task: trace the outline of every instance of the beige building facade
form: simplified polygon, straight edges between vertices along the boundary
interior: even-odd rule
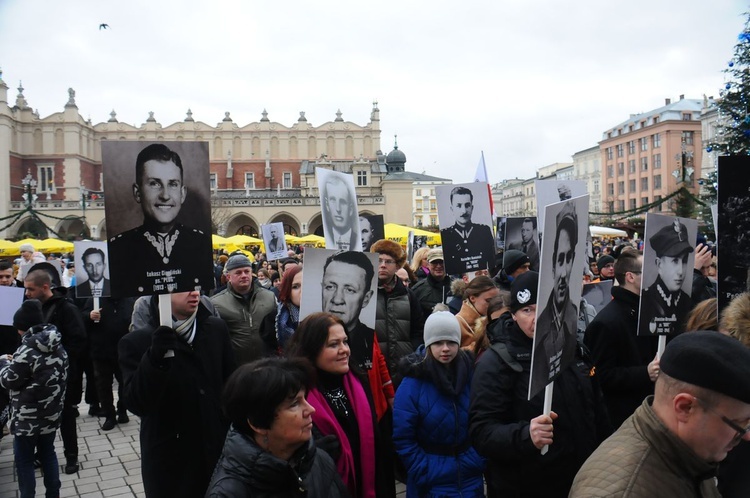
[[[340,111],[329,121],[314,126],[301,111],[298,121],[288,125],[273,121],[264,109],[259,121],[243,125],[234,122],[229,112],[214,126],[195,119],[189,109],[183,121],[164,126],[157,121],[153,111],[140,127],[119,122],[113,110],[108,121],[95,124],[81,116],[71,88],[62,110],[43,118],[32,108],[20,86],[15,100],[9,101],[9,89],[0,72],[0,177],[5,178],[0,187],[0,218],[4,218],[0,238],[14,238],[34,228],[25,195],[29,180],[35,184],[33,209],[47,225],[62,238],[74,238],[88,232],[93,239],[106,239],[104,208],[106,189],[102,179],[101,142],[108,140],[163,141],[206,141],[209,145],[211,199],[214,230],[221,235],[257,234],[261,223],[282,222],[288,234],[322,233],[322,220],[315,174],[315,168],[332,169],[353,174],[360,214],[383,214],[386,221],[409,225],[414,221],[413,213],[402,207],[414,205],[414,182],[421,176],[405,171],[405,156],[398,150],[391,163],[381,151],[380,113],[377,102],[373,103],[369,122],[363,125],[344,120]]]

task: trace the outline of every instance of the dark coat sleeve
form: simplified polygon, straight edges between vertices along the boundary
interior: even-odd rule
[[[424,342],[423,333],[425,318],[420,304],[417,298],[410,289],[407,288],[410,306],[410,328],[411,326],[410,336],[413,348],[415,350]]]
[[[69,301],[65,300],[59,304],[55,314],[56,315],[55,324],[62,333],[62,343],[68,355],[74,358],[78,357],[86,351],[87,339],[86,329],[79,308]]]
[[[168,366],[162,369],[152,364],[149,358],[148,352],[151,344],[151,331],[146,328],[126,334],[120,341],[118,347],[119,361],[123,379],[123,395],[126,406],[130,411],[139,416],[149,415],[160,405],[159,401],[164,397],[166,388],[169,384],[170,371]]]
[[[469,433],[475,449],[484,457],[494,459],[517,460],[528,456],[535,457],[538,451],[531,440],[528,421],[518,421],[514,415],[514,387],[518,376],[528,376],[528,372],[516,373],[489,348],[482,356],[478,362],[472,382],[469,421]]]

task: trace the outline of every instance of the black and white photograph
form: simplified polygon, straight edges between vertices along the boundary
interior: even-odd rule
[[[720,156],[718,163],[718,212],[714,219],[717,232],[718,300],[720,310],[727,306],[731,300],[740,294],[750,290],[750,234],[750,179],[747,173],[750,169],[750,156]]]
[[[112,293],[113,297],[123,297],[188,291],[197,289],[208,291],[214,286],[212,258],[211,223],[208,147],[207,142],[143,142],[103,141],[102,146],[102,158],[104,182],[106,189],[105,211]]]
[[[371,369],[372,351],[376,313],[377,271],[378,254],[358,251],[342,251],[312,248],[305,251],[305,277],[303,281],[300,315],[300,321],[312,313],[321,311],[331,313],[342,320],[349,335],[352,357],[365,369]]]
[[[360,215],[359,220],[362,249],[363,252],[369,252],[372,245],[377,241],[385,238],[384,231],[384,219],[383,215]]]
[[[539,271],[539,264],[540,256],[539,243],[540,241],[537,229],[537,217],[507,217],[505,227],[505,250],[518,250],[525,253],[529,257],[530,263],[530,270],[535,271]]]
[[[487,182],[474,182],[467,184],[436,186],[436,194],[441,237],[446,273],[451,274],[459,274],[493,268],[495,263],[495,243],[492,231],[493,223],[489,202]]]
[[[638,335],[673,335],[684,331],[688,315],[692,307],[691,297],[695,254],[694,250],[697,239],[698,221],[693,219],[647,213],[644,234],[643,267],[639,316]]]
[[[0,325],[9,326],[13,326],[13,317],[15,313],[20,307],[24,299],[24,288],[22,287],[0,286]],[[13,351],[0,351],[0,354],[13,353]]]
[[[287,245],[285,240],[282,221],[268,224],[261,225],[261,232],[265,247],[266,259],[270,261],[283,259],[288,257],[287,249]]]
[[[356,196],[353,175],[323,168],[315,168],[317,183],[319,190],[325,241],[327,249],[362,251],[362,245]]]
[[[554,220],[554,227],[543,234],[542,252],[540,265],[539,296],[536,313],[536,328],[534,337],[529,394],[530,399],[545,388],[552,381],[574,360],[577,344],[578,312],[582,292],[584,268],[587,264],[585,239],[588,226],[588,212],[589,196],[585,195],[549,205],[545,208],[547,219]]]
[[[505,249],[505,237],[506,217],[498,217],[496,221],[495,239],[496,241],[496,252],[502,249]]]
[[[111,296],[111,290],[110,275],[108,265],[108,251],[106,241],[74,241],[75,273],[76,282],[75,291],[76,298],[106,297]]]
[[[535,181],[537,207],[538,227],[538,231],[540,235],[544,232],[545,211],[545,207],[550,204],[561,202],[569,199],[579,197],[587,194],[587,187],[585,181],[577,180],[551,180],[539,180]]]
[[[608,303],[612,301],[612,297],[611,293],[614,281],[612,280],[608,280],[606,281],[588,283],[583,285],[582,298],[586,300],[587,304],[592,305],[598,314]]]

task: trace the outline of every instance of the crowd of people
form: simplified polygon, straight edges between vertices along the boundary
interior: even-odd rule
[[[376,269],[362,251],[339,251],[326,258],[322,272],[320,311],[300,319],[305,252],[290,250],[288,258],[268,263],[262,252],[216,255],[214,290],[170,293],[171,321],[162,319],[157,295],[137,298],[76,297],[74,280],[61,278],[72,262],[48,262],[25,254],[18,265],[0,261],[0,285],[24,287],[26,299],[9,326],[0,327],[0,414],[4,408],[14,440],[14,454],[21,496],[35,495],[35,464],[41,467],[48,497],[60,491],[59,468],[53,445],[58,429],[64,446],[64,473],[78,472],[78,449],[75,419],[84,400],[91,414],[101,417],[104,432],[129,421],[129,413],[141,418],[140,442],[145,496],[395,497],[395,480],[407,483],[407,497],[720,496],[749,496],[750,479],[744,470],[750,459],[750,293],[737,297],[718,315],[712,253],[703,243],[696,248],[687,320],[679,325],[659,358],[656,336],[637,335],[639,311],[648,297],[640,294],[644,258],[637,245],[598,246],[583,278],[584,283],[612,281],[611,298],[598,313],[583,301],[576,306],[578,338],[572,362],[563,365],[554,382],[551,412],[545,413],[543,392],[529,398],[537,309],[548,297],[538,295],[539,276],[522,247],[498,255],[496,268],[458,275],[447,275],[442,248],[418,248],[409,263],[402,245],[382,238],[369,246],[377,256]],[[106,272],[96,253],[83,254],[93,290]],[[685,273],[684,247],[667,240],[660,258],[670,258]],[[377,306],[374,329],[360,321],[360,313],[374,299]],[[372,279],[377,280],[377,293],[369,291]]]

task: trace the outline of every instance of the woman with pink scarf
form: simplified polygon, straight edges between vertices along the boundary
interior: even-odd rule
[[[334,315],[327,313],[314,313],[301,321],[287,348],[289,357],[302,357],[307,359],[316,367],[316,379],[306,399],[316,410],[313,415],[314,435],[319,448],[327,451],[336,462],[339,474],[354,498],[384,498],[395,497],[395,485],[390,468],[392,464],[382,449],[372,402],[368,394],[367,374],[353,371],[348,338],[343,321]]]

